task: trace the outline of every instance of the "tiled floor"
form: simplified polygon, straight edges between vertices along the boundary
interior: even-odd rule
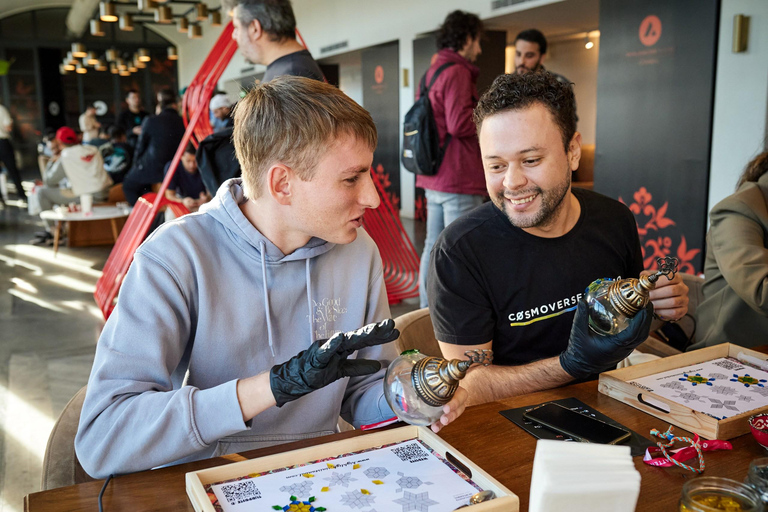
[[[52,248],[31,246],[28,242],[34,232],[41,229],[37,219],[28,216],[19,203],[11,201],[4,207],[0,204],[0,512],[21,512],[23,495],[39,490],[43,454],[52,425],[70,398],[87,382],[99,333],[103,325],[103,319],[93,300],[93,289],[111,247],[73,248],[62,247],[55,258]],[[404,226],[420,254],[424,237],[424,225],[403,219]],[[392,307],[393,317],[418,308],[418,299],[410,299]]]

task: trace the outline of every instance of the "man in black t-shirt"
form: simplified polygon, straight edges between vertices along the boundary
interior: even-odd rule
[[[141,131],[141,125],[148,114],[143,108],[139,91],[132,89],[126,93],[125,101],[128,108],[119,114],[115,124],[125,132],[128,144],[135,148]]]
[[[652,305],[637,314],[626,330],[614,336],[600,336],[589,330],[583,291],[595,278],[636,277],[642,270],[641,250],[633,214],[622,204],[591,191],[571,189],[571,173],[578,168],[582,138],[576,130],[576,112],[572,87],[549,74],[501,75],[480,100],[475,111],[487,188],[492,201],[459,219],[444,230],[432,252],[428,280],[429,304],[436,335],[445,358],[464,358],[465,350],[493,348],[495,364],[471,371],[461,385],[468,389],[473,404],[554,387],[613,367],[648,337],[653,313],[668,320],[680,319],[687,311],[687,289],[678,275],[674,280],[661,279],[651,295]]]
[[[296,23],[290,0],[224,0],[223,5],[233,18],[234,31],[232,35],[244,57],[249,62],[268,66],[261,82],[267,82],[280,75],[302,76],[320,81],[324,80],[323,73],[308,51],[296,40]]]

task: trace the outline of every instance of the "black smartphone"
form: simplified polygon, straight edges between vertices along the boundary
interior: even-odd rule
[[[581,442],[585,442],[601,444],[617,444],[629,438],[631,434],[628,430],[614,426],[599,420],[571,410],[555,403],[548,403],[524,413],[523,417],[557,432],[567,435]]]

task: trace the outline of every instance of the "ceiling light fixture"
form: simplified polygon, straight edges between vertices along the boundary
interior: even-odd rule
[[[138,0],[138,7],[139,11],[146,12],[151,11],[158,8],[158,3],[154,0]]]
[[[100,20],[106,22],[118,22],[118,17],[116,13],[116,9],[114,4],[105,0],[100,3]]]
[[[82,58],[87,56],[87,52],[84,45],[81,43],[72,43],[71,50],[72,57],[77,58]]]
[[[99,60],[95,51],[89,51],[87,57],[84,61],[87,65],[94,66],[98,64]]]
[[[182,17],[177,20],[177,29],[179,33],[184,33],[188,31],[189,25],[188,19],[186,17]]]
[[[156,23],[167,24],[172,23],[173,17],[172,11],[170,6],[164,5],[160,5],[155,12],[155,16],[154,19]]]
[[[87,69],[80,63],[77,63],[75,71],[79,74],[85,74],[87,73]]]
[[[168,60],[178,60],[178,56],[177,51],[175,47],[168,47],[167,50],[167,56]]]
[[[149,62],[151,59],[151,57],[148,49],[144,48],[139,48],[138,51],[139,60],[143,62]]]
[[[222,22],[221,21],[221,12],[217,10],[218,11],[211,11],[209,15],[209,18],[211,25],[216,27],[221,26]]]
[[[107,50],[106,51],[106,60],[110,62],[115,62],[118,58],[118,54],[116,49],[112,48]]]
[[[206,21],[208,18],[208,8],[207,4],[201,2],[196,4],[196,19],[199,21]]]
[[[120,16],[119,22],[119,26],[120,30],[127,31],[134,31],[134,26],[133,17],[131,13],[125,13]]]
[[[105,35],[102,22],[98,19],[91,19],[90,22],[90,35],[100,37]]]
[[[197,25],[190,25],[189,28],[188,33],[188,37],[191,39],[198,39],[202,38],[202,28],[201,26],[196,24]]]

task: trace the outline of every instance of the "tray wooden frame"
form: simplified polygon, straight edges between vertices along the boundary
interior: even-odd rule
[[[487,502],[466,507],[467,512],[519,512],[519,499],[516,495],[431,431],[423,427],[405,426],[402,427],[300,449],[188,473],[186,475],[186,491],[196,512],[216,512],[204,488],[208,484],[220,482],[250,474],[345,454],[383,445],[414,439],[421,440],[444,458],[448,452],[472,472],[471,479],[484,489],[495,491],[497,498]]]
[[[722,357],[736,357],[740,352],[766,361],[766,355],[734,344],[726,343],[652,361],[638,365],[610,371],[600,374],[598,388],[600,392],[669,423],[698,434],[706,439],[731,439],[749,432],[748,418],[755,414],[768,411],[768,406],[752,410],[723,420],[719,420],[651,392],[646,392],[628,382],[647,376],[708,361]],[[669,408],[669,413],[649,403],[649,399],[664,404]]]

